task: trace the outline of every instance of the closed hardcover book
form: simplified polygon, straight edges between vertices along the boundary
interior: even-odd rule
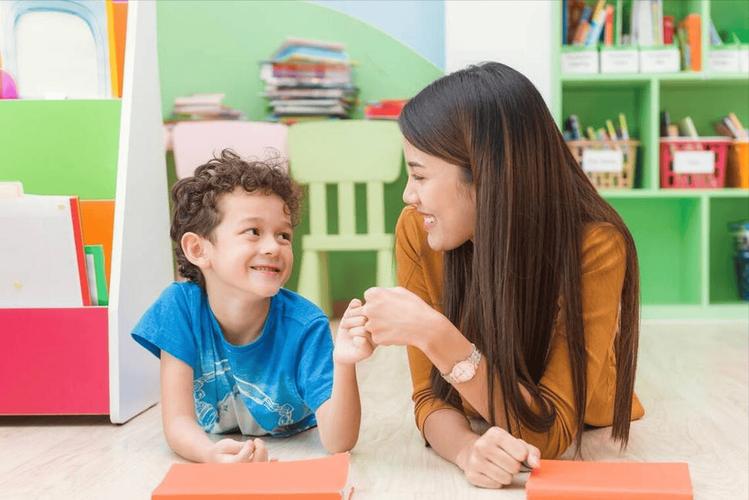
[[[255,463],[211,464],[173,464],[162,482],[152,493],[152,500],[198,500],[221,499],[234,500],[302,498],[306,500],[337,500],[350,498],[353,489],[348,485],[349,453],[343,453],[317,459]]]
[[[539,468],[533,470],[526,484],[527,500],[654,500],[658,499],[681,500],[690,500],[694,497],[687,463],[592,462],[549,460],[542,460]]]

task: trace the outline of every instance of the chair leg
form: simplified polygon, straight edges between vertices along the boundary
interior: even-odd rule
[[[298,293],[317,305],[329,316],[332,312],[330,305],[328,269],[327,260],[327,253],[307,250],[303,253],[299,278]]]
[[[332,317],[333,312],[330,291],[330,283],[328,261],[328,252],[318,252],[320,271],[319,279],[320,295],[320,301],[318,304],[323,311],[328,317]]]
[[[382,287],[391,287],[395,286],[395,281],[392,250],[381,250],[377,252],[377,274],[376,278],[377,286]]]

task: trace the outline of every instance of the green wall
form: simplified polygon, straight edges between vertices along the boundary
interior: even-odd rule
[[[260,96],[263,89],[259,76],[259,62],[269,57],[287,36],[324,40],[344,43],[355,64],[354,81],[360,88],[360,103],[386,98],[408,98],[442,74],[441,70],[397,41],[371,26],[333,10],[305,2],[269,1],[230,2],[226,1],[197,1],[185,2],[167,1],[158,3],[158,39],[163,114],[169,116],[175,96],[201,92],[222,92],[226,94],[225,104],[244,111],[250,120],[263,120],[266,116],[265,100]],[[375,281],[375,253],[330,254],[332,300],[347,300],[360,294]],[[386,228],[392,231],[402,206],[401,195],[406,179],[405,170],[398,181],[386,188]],[[295,235],[296,266],[288,287],[294,289],[296,285],[301,255],[300,244],[301,236],[309,231],[306,214]],[[355,109],[354,117],[362,117],[362,104]],[[331,224],[336,218],[335,206],[331,206]],[[363,206],[359,203],[358,219],[364,216]],[[332,187],[327,195],[329,200],[336,199]]]

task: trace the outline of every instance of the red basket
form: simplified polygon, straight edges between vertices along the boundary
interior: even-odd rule
[[[721,188],[725,186],[726,176],[726,167],[728,150],[731,140],[726,138],[703,138],[699,139],[685,138],[661,138],[660,143],[660,184],[662,188]],[[710,173],[677,173],[673,171],[674,153],[678,151],[712,151],[714,155],[714,170]]]

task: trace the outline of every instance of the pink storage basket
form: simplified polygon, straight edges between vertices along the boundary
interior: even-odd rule
[[[726,179],[726,167],[728,150],[731,140],[726,138],[711,138],[707,137],[698,139],[686,138],[661,138],[660,143],[660,182],[661,188],[724,188]],[[714,169],[712,173],[677,173],[673,171],[674,156],[676,151],[712,151],[715,156]]]

